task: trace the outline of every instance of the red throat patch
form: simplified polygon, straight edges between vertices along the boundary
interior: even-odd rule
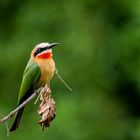
[[[52,57],[52,53],[50,52],[45,52],[41,54],[36,57],[43,59],[47,59]]]

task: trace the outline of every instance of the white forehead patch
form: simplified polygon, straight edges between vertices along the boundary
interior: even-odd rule
[[[38,47],[43,48],[49,45],[50,45],[50,44],[46,42],[47,43],[41,43],[35,46]]]

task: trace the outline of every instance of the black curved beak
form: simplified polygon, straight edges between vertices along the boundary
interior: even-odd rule
[[[52,43],[48,45],[50,46],[46,47],[50,49],[59,44],[60,43]]]

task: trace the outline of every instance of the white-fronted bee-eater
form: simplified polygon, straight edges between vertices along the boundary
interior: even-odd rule
[[[24,71],[22,80],[19,93],[18,100],[18,105],[22,104],[22,103],[30,97],[34,92],[34,90],[36,90],[45,85],[45,84],[49,84],[50,81],[54,74],[55,70],[55,64],[53,59],[52,58],[52,47],[53,47],[59,44],[57,43],[41,43],[37,45],[36,45],[34,49],[32,50],[30,59]],[[24,110],[24,107],[17,112],[15,119],[10,130],[10,133],[18,128],[21,117]]]

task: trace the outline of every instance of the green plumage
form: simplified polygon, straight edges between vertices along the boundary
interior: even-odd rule
[[[37,82],[40,77],[41,73],[41,71],[38,65],[30,60],[26,67],[24,72],[23,75],[22,81],[21,83],[20,90],[18,98],[18,105],[19,105],[27,99],[33,92],[35,83]],[[17,112],[15,119],[12,126],[10,130],[10,132],[13,131],[18,128],[18,127],[20,120],[21,117],[24,109],[24,107],[20,110],[18,111],[20,112]]]
[[[38,65],[34,63],[29,63],[29,66],[28,64],[24,72],[22,81],[19,94],[18,99],[18,103],[19,103],[21,99],[32,86],[36,83],[39,78],[41,73],[40,69]]]

